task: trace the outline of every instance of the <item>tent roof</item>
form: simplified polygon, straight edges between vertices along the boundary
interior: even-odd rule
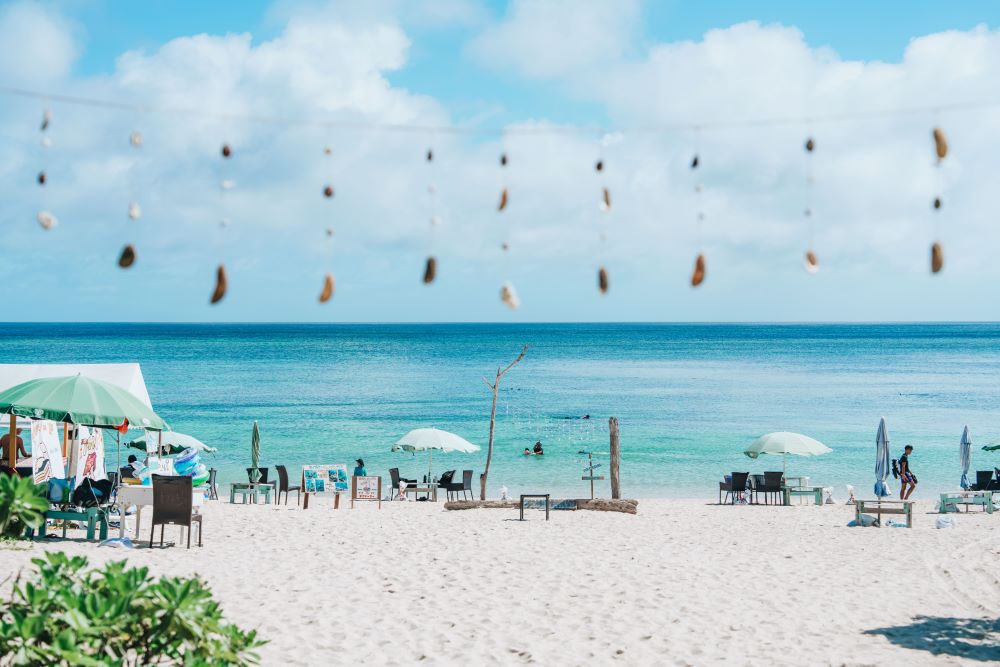
[[[50,377],[71,376],[79,374],[110,383],[127,391],[151,408],[151,404],[139,363],[123,363],[119,364],[0,364],[0,392],[30,380]]]

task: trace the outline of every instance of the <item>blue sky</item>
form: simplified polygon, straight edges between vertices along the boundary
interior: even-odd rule
[[[1000,100],[999,6],[972,2],[712,2],[479,2],[472,0],[361,3],[291,2],[148,3],[72,0],[60,3],[0,2],[0,85],[202,111],[382,124],[399,122],[446,127],[440,135],[282,127],[157,113],[122,113],[56,105],[51,150],[39,151],[37,125],[44,101],[5,98],[0,134],[9,149],[0,160],[0,193],[10,204],[0,218],[18,252],[0,268],[0,279],[22,287],[17,319],[237,321],[943,320],[996,319],[988,280],[998,271],[985,249],[993,239],[990,190],[972,176],[987,169],[1000,129],[987,110],[903,115],[864,123],[796,123],[761,130],[636,133],[649,126],[945,105],[957,101]],[[528,124],[558,129],[552,136],[450,135],[447,127],[514,128]],[[955,154],[936,167],[926,138],[933,124],[947,125]],[[207,306],[215,266],[226,262],[232,290],[220,306]],[[946,272],[928,277],[927,253],[932,240],[946,246]],[[137,245],[139,260],[127,273],[113,266],[123,238]],[[697,253],[707,256],[710,279],[696,291],[686,285]],[[497,295],[504,281],[516,284],[523,306],[516,313],[503,308]],[[335,272],[338,293],[325,307],[315,303],[321,277]],[[440,279],[428,288],[418,282],[427,253],[437,256]],[[124,150],[118,138],[141,126],[148,141],[140,152]],[[39,207],[53,208],[61,224],[47,233],[32,222]],[[821,273],[808,277],[800,260],[808,246],[821,256]],[[594,203],[602,186],[614,192],[613,212],[602,217]],[[497,193],[506,184],[516,205],[500,216],[494,212]],[[133,199],[143,204],[143,220],[130,226],[120,213]],[[808,168],[800,149],[803,136],[816,134],[819,148]],[[596,291],[596,269],[605,264],[613,286],[605,297]],[[236,143],[238,159],[221,164],[216,150],[223,140]],[[431,143],[442,157],[431,172],[419,157]],[[41,167],[52,173],[44,192],[27,185]],[[329,180],[338,186],[332,204],[312,195]],[[707,166],[695,176],[685,167],[697,148]],[[944,194],[945,213],[929,215],[926,202]],[[599,155],[610,165],[598,181],[589,167]],[[512,156],[506,173],[495,166],[501,150]],[[227,178],[237,186],[220,197],[216,185]],[[816,210],[814,223],[801,217],[805,205]],[[321,157],[325,144],[336,144],[334,158]],[[582,127],[610,132],[563,132]]]

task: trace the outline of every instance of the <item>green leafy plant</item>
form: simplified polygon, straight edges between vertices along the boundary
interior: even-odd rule
[[[45,512],[48,508],[48,501],[38,492],[31,478],[21,478],[15,475],[0,475],[0,535],[7,536],[19,536],[23,534],[25,527],[37,528],[45,518]]]
[[[201,578],[163,577],[155,581],[145,567],[129,568],[124,561],[109,562],[101,569],[87,569],[87,558],[54,552],[32,561],[38,571],[22,583],[19,579],[12,588],[10,600],[0,612],[0,665],[215,665],[256,664],[259,658],[252,650],[266,643],[258,639],[255,631],[245,631],[224,621],[220,607]]]

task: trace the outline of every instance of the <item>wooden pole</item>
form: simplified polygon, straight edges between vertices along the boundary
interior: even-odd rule
[[[528,349],[529,345],[524,345],[518,357],[513,361],[504,369],[497,368],[495,381],[491,384],[484,376],[483,382],[489,387],[492,393],[492,400],[489,429],[489,434],[486,463],[485,461],[484,471],[480,478],[480,494],[481,500],[485,501],[487,492],[487,482],[491,464],[494,440],[495,420],[499,386],[504,375],[508,372],[524,358]]]
[[[17,444],[17,437],[16,433],[17,423],[17,419],[16,415],[12,413],[9,420],[9,438],[8,453],[9,465],[12,470],[16,468]]]
[[[63,423],[63,428],[64,434],[62,448],[62,453],[65,465],[65,463],[68,450],[69,432],[70,425],[67,423]]]
[[[610,465],[611,499],[620,499],[620,483],[619,474],[620,452],[619,425],[616,417],[610,417],[609,421],[610,441]]]

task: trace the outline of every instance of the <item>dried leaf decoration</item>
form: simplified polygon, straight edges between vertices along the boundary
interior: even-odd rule
[[[137,131],[130,133],[130,144],[134,147],[138,148],[142,146],[143,140],[142,134]]]
[[[226,293],[228,285],[227,275],[224,265],[220,264],[217,269],[216,284],[210,300],[211,304],[216,304],[222,300]]]
[[[942,247],[939,242],[934,242],[931,248],[931,270],[934,274],[939,273],[942,269],[944,260]]]
[[[500,159],[500,166],[502,167],[506,167],[507,165],[508,159],[506,153],[502,153]]]
[[[136,202],[131,202],[128,208],[128,217],[132,220],[138,220],[141,216],[141,209],[140,205]]]
[[[603,160],[598,160],[595,166],[595,170],[599,173],[603,171],[603,169],[604,165]]]
[[[500,294],[501,301],[512,310],[516,310],[520,305],[520,300],[516,291],[510,280],[503,283]]]
[[[603,188],[601,206],[601,210],[606,212],[610,210],[611,206],[611,202],[610,193],[608,188]]]
[[[819,269],[818,259],[816,255],[812,250],[808,250],[805,255],[805,267],[807,272],[811,274],[817,273]]]
[[[135,261],[136,257],[134,246],[128,243],[123,249],[119,258],[118,263],[119,267],[125,269],[131,267]]]
[[[948,150],[948,144],[943,131],[939,128],[934,128],[932,134],[935,144],[935,148],[938,161],[942,160],[947,156]]]
[[[941,208],[942,204],[942,202],[940,198],[935,198],[933,201],[932,205],[935,210],[937,210]]]
[[[324,197],[328,198],[332,198],[334,195],[334,190],[332,186],[330,185],[326,185],[323,191]]]
[[[508,192],[507,188],[503,188],[498,206],[498,211],[504,211],[508,203]]]
[[[47,211],[42,211],[37,214],[37,220],[42,229],[49,230],[58,225],[58,221],[56,217]]]
[[[221,151],[222,156],[225,158],[229,158],[232,154],[232,150],[229,144],[223,144]]]
[[[609,287],[609,279],[607,270],[603,266],[599,268],[598,277],[598,284],[601,294],[607,294]]]
[[[426,261],[425,270],[423,277],[423,284],[430,284],[436,279],[436,258],[432,256],[429,256]]]
[[[706,262],[703,254],[699,254],[696,259],[695,266],[691,279],[691,283],[692,287],[697,287],[703,283],[706,275]]]
[[[47,130],[52,120],[52,115],[51,111],[46,109],[43,113],[43,117],[42,122],[39,129],[43,132]]]
[[[805,150],[810,153],[814,151],[815,145],[814,139],[813,141],[812,137],[808,138],[805,144]]]
[[[319,299],[319,303],[326,303],[331,299],[334,293],[335,283],[333,275],[330,273],[326,273],[322,290]]]
[[[433,153],[432,149],[428,149],[426,153],[426,161],[428,162],[432,162],[433,160]]]
[[[698,168],[699,164],[699,157],[697,154],[693,156],[690,167],[693,170]]]
[[[37,181],[39,185],[44,186],[47,181],[47,176],[45,171],[40,171],[37,177]]]

